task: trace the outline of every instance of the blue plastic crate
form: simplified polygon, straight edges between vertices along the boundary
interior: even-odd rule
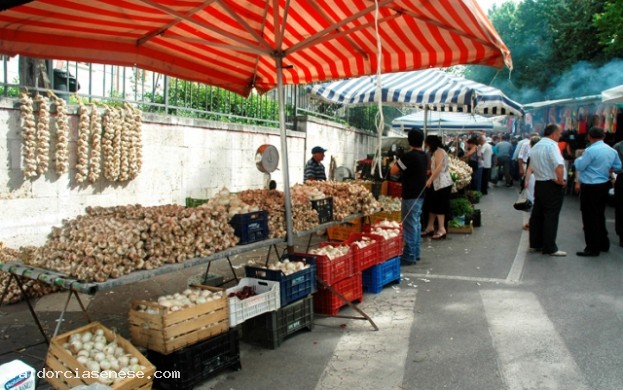
[[[244,214],[235,214],[229,223],[234,227],[234,234],[240,238],[238,245],[241,245],[264,240],[268,238],[268,213],[265,211],[258,211]]]
[[[280,290],[281,308],[290,303],[306,297],[316,291],[316,257],[303,255],[291,254],[282,257],[281,260],[287,259],[292,262],[297,261],[302,261],[310,266],[307,268],[289,275],[285,275],[282,271],[251,266],[247,265],[245,268],[245,273],[246,277],[280,282]]]
[[[393,282],[400,282],[400,257],[396,257],[379,264],[378,264],[362,272],[362,281],[365,292],[378,293],[383,289],[383,287]]]

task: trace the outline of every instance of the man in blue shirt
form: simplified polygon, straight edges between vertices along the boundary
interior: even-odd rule
[[[580,202],[584,234],[586,246],[583,251],[577,252],[577,256],[598,256],[600,252],[607,252],[610,246],[605,223],[605,208],[608,198],[610,183],[611,172],[621,170],[621,162],[617,152],[612,148],[603,142],[605,136],[604,129],[597,127],[592,127],[588,133],[589,145],[574,162],[580,185]]]

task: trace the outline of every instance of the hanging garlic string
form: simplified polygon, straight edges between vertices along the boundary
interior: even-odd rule
[[[375,117],[375,123],[377,131],[377,149],[373,163],[371,172],[374,176],[377,167],[381,176],[382,174],[382,139],[384,127],[384,118],[382,108],[381,70],[382,62],[382,45],[378,22],[379,18],[379,7],[378,0],[375,0],[375,18],[374,22],[377,51],[376,86],[375,97],[378,112]]]

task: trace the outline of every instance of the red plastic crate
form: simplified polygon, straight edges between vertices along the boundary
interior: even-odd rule
[[[402,197],[402,183],[389,181],[388,183],[387,190],[387,195],[392,197],[396,197],[398,198]]]
[[[399,233],[396,237],[394,237],[387,239],[383,239],[380,241],[379,254],[379,263],[385,262],[385,261],[398,256],[402,254],[403,245],[402,232],[402,227]],[[364,232],[370,234],[371,231],[378,226],[364,226]]]
[[[353,260],[354,268],[354,272],[360,272],[369,268],[379,263],[380,261],[380,256],[379,252],[380,248],[380,244],[383,240],[383,237],[374,234],[358,233],[352,233],[347,241],[353,251],[354,261]],[[362,248],[357,247],[353,242],[361,241],[365,238],[376,241]]]
[[[335,258],[331,260],[328,256],[313,254],[298,254],[296,255],[311,256],[316,256],[316,265],[317,277],[330,285],[332,285],[337,282],[350,276],[354,273],[353,256],[352,250],[351,249],[346,255]],[[324,242],[320,244],[321,247],[330,246],[348,246],[343,243],[334,243]]]
[[[341,308],[347,304],[335,294],[325,287],[319,286],[318,290],[314,295],[314,309],[316,313],[332,316],[336,316]],[[331,287],[334,289],[345,297],[350,302],[363,301],[363,294],[362,277],[361,273],[357,273],[347,278],[336,283]]]

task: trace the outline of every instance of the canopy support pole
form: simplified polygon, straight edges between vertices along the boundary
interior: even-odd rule
[[[277,91],[279,106],[279,123],[281,144],[282,162],[282,167],[284,191],[285,215],[287,238],[287,249],[288,253],[292,253],[294,248],[293,245],[293,231],[291,199],[289,175],[288,158],[287,142],[285,110],[285,101],[283,81],[282,70],[282,55],[279,54],[275,55],[277,77]]]

